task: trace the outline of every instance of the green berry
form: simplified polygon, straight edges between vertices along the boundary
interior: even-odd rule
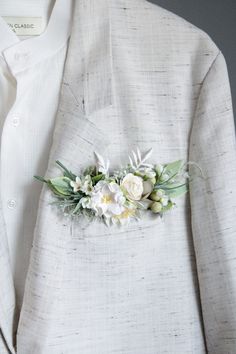
[[[156,178],[154,177],[150,179],[151,182],[154,186],[156,182]]]
[[[162,209],[162,204],[159,202],[154,201],[151,205],[150,208],[154,213],[159,213]]]
[[[159,193],[157,191],[153,191],[150,195],[150,199],[152,199],[154,201],[159,201],[161,197]]]

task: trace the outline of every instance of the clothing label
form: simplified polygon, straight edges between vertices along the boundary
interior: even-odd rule
[[[3,18],[7,23],[12,30],[17,34],[15,35],[23,36],[27,36],[40,35],[43,31],[45,27],[45,22],[43,21],[43,17],[30,17],[10,16],[3,16]]]

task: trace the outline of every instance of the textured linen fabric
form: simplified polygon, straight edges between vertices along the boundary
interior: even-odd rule
[[[51,1],[21,1],[20,4],[13,0],[0,2],[0,12],[2,16],[9,15],[30,17],[34,15],[41,16],[47,25],[41,36],[17,36],[8,26],[4,19],[0,17],[0,119],[1,143],[0,147],[1,157],[1,196],[2,210],[6,231],[6,244],[1,246],[0,251],[3,260],[0,269],[1,299],[0,321],[2,330],[5,334],[6,323],[1,324],[4,313],[12,332],[16,331],[17,317],[21,308],[23,298],[25,281],[37,212],[38,199],[41,191],[41,185],[32,183],[32,174],[45,174],[58,103],[63,70],[71,24],[71,9],[72,1],[64,0],[57,1],[55,6],[50,10]],[[15,294],[8,291],[13,288],[13,284],[7,279],[12,272]],[[9,323],[14,320],[14,327]],[[9,257],[8,261],[6,255],[8,251]],[[0,354],[4,350],[0,348]],[[1,343],[4,349],[5,344]]]
[[[84,219],[72,222],[51,205],[52,195],[45,184],[41,191],[22,307],[18,324],[15,349],[18,354],[125,354],[207,354],[236,353],[236,316],[234,311],[236,303],[236,226],[234,218],[236,202],[236,149],[232,106],[226,62],[219,48],[206,33],[180,17],[145,0],[75,0],[72,30],[66,60],[58,111],[45,178],[61,174],[54,160],[60,160],[73,171],[79,171],[94,162],[94,149],[110,159],[112,169],[126,163],[128,153],[138,145],[142,152],[153,146],[152,162],[164,163],[179,159],[192,160],[201,165],[205,178],[197,178],[190,184],[190,193],[176,199],[177,207],[160,218],[150,213],[144,214],[143,219],[125,226],[108,228],[97,220],[91,223]],[[10,352],[14,352],[6,319],[1,324]],[[195,172],[195,166],[189,165],[190,172]]]
[[[203,315],[207,338],[208,349],[210,353],[236,353],[236,314],[235,310],[236,292],[236,223],[235,219],[236,213],[236,164],[235,127],[232,112],[232,102],[226,63],[223,55],[219,51],[203,81],[199,96],[190,138],[189,157],[193,160],[198,161],[203,169],[206,176],[205,180],[194,181],[190,191],[191,199],[192,225],[193,237],[195,248]]]

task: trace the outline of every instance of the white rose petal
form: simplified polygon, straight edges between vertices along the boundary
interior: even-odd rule
[[[143,180],[142,178],[131,173],[128,173],[124,178],[122,181],[121,186],[123,187],[127,194],[127,197],[132,200],[140,200],[142,196],[143,192]]]
[[[146,198],[153,190],[153,183],[149,180],[145,181],[143,181],[143,194]]]

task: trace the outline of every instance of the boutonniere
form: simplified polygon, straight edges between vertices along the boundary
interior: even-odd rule
[[[129,163],[125,166],[111,173],[109,170],[109,160],[105,160],[99,153],[94,152],[96,164],[87,168],[80,174],[73,173],[58,160],[56,162],[63,171],[63,175],[45,180],[42,176],[33,176],[40,181],[46,183],[56,198],[56,201],[49,204],[57,204],[62,210],[64,215],[77,216],[81,215],[98,218],[103,221],[108,225],[113,224],[123,224],[127,223],[132,219],[139,219],[141,215],[141,211],[149,212],[162,216],[166,212],[177,205],[172,199],[178,197],[188,192],[190,179],[189,173],[184,169],[189,162],[185,164],[182,159],[165,164],[152,164],[147,162],[152,153],[152,148],[142,155],[138,147],[136,152],[132,151],[132,156],[129,156]]]

